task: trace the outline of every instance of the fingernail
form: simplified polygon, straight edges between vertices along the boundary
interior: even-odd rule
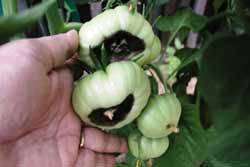
[[[68,31],[67,34],[67,35],[71,37],[74,36],[78,35],[78,32],[77,31],[73,29],[73,30]]]
[[[68,42],[69,40],[74,51],[78,48],[79,42],[78,32],[75,30],[71,30],[66,33],[68,40]]]
[[[73,41],[77,42],[76,41],[78,42],[79,37],[78,36],[78,32],[75,30],[71,30],[66,33],[68,39],[70,39],[72,41],[73,38]]]

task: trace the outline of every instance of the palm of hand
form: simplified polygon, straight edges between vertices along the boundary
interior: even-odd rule
[[[8,45],[3,48],[0,56],[4,65],[0,67],[0,71],[4,71],[3,82],[0,83],[5,97],[0,97],[1,107],[5,113],[0,116],[0,127],[4,127],[0,131],[0,150],[4,150],[4,154],[0,152],[0,162],[7,162],[5,166],[18,166],[23,167],[36,166],[61,167],[84,166],[89,167],[104,166],[113,166],[114,162],[114,157],[112,156],[97,154],[90,150],[102,152],[127,152],[126,144],[120,139],[107,136],[99,131],[92,128],[87,128],[84,133],[86,145],[87,149],[79,149],[81,133],[81,124],[79,119],[74,115],[70,101],[72,86],[72,77],[69,71],[64,68],[54,70],[50,70],[64,63],[67,58],[66,56],[72,54],[76,48],[72,46],[72,40],[67,43],[60,42],[65,36],[60,35],[55,39],[42,39],[49,44],[45,45],[36,40],[32,41],[27,41],[20,43],[11,56],[6,57],[12,53],[13,45]],[[102,139],[110,139],[114,146],[107,147],[102,140],[102,145],[97,143]],[[62,48],[49,47],[55,42],[59,42],[58,46]],[[56,58],[52,56],[63,54],[62,58]],[[3,161],[2,158],[11,157],[7,161]],[[19,57],[22,55],[28,55],[25,57]],[[18,59],[18,63],[12,63]],[[93,144],[95,137],[97,141]]]
[[[38,98],[40,94],[39,91],[31,91],[29,96],[35,97],[30,101],[25,102],[24,104],[28,104],[32,103],[36,105],[35,109],[29,108],[28,111],[30,111],[29,115],[25,120],[26,120],[21,127],[17,127],[15,134],[19,134],[16,139],[15,147],[12,148],[18,161],[16,164],[26,167],[32,164],[32,166],[51,166],[55,167],[74,166],[77,161],[79,148],[80,132],[81,125],[79,120],[73,113],[70,103],[70,93],[71,85],[70,83],[71,77],[66,70],[54,73],[50,77],[50,79],[46,79],[41,84],[37,83],[34,89],[39,90],[41,85],[52,85],[45,82],[58,82],[54,88],[48,87],[48,89],[43,92],[48,92],[47,96]],[[23,115],[27,115],[26,110],[20,110],[20,114],[19,119]],[[22,81],[32,80],[35,79],[31,77]],[[30,90],[23,90],[24,92],[28,92]],[[41,106],[38,104],[44,102]],[[18,83],[21,84],[22,80]]]

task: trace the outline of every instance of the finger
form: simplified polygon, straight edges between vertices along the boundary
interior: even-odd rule
[[[99,154],[87,149],[84,149],[80,150],[77,161],[76,162],[76,167],[114,167],[115,163],[115,157],[111,155],[105,155]]]
[[[84,148],[87,148],[97,152],[104,153],[124,153],[128,151],[127,144],[126,140],[122,138],[117,137],[113,135],[107,134],[98,129],[89,127],[83,129],[84,144]]]
[[[43,66],[47,72],[56,67],[60,66],[64,64],[66,60],[73,56],[76,51],[78,47],[79,41],[77,31],[73,30],[66,33],[57,35],[39,38],[30,39],[26,39],[14,41],[1,46],[0,45],[1,51],[1,57],[3,58],[8,56],[8,59],[14,59],[12,60],[21,59],[29,60],[30,64],[34,66],[43,65]]]
[[[47,70],[51,70],[53,68],[60,66],[64,64],[66,60],[73,56],[76,51],[77,50],[79,41],[77,31],[76,33],[75,29],[64,34],[61,34],[53,36],[46,37],[35,39],[34,44],[36,44],[38,49],[39,47],[41,51],[37,53],[41,53],[39,54],[32,55],[34,56],[40,60],[47,66]]]
[[[72,59],[69,59],[66,63],[67,67],[69,68],[73,75],[74,81],[78,80],[79,79],[85,75],[87,75],[89,71],[88,70],[84,64],[80,60],[71,58]]]
[[[77,59],[78,55],[78,53],[77,53],[73,54],[73,55],[70,59],[66,60],[66,64],[68,65],[69,63],[69,65],[74,64],[78,61],[81,61]]]
[[[64,103],[61,105],[66,106],[71,106],[71,95],[73,87],[73,77],[69,69],[65,68],[58,68],[58,69],[51,71],[48,75],[50,87],[48,99],[49,102],[57,103]]]
[[[96,167],[114,167],[115,165],[115,157],[111,155],[105,155],[96,153],[97,160],[96,163]]]

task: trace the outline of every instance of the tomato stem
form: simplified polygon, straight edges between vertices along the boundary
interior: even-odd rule
[[[159,76],[158,76],[156,72],[153,68],[149,68],[146,72],[147,72],[147,75],[152,76],[155,80],[157,84],[158,94],[159,95],[165,94],[166,93],[166,89],[164,84],[161,80]]]
[[[137,0],[130,0],[129,9],[129,11],[134,12],[138,11],[137,10]]]
[[[166,127],[167,129],[174,133],[179,133],[180,129],[179,131],[179,128],[174,125],[168,124]]]
[[[153,167],[153,159],[149,159],[146,164],[147,164],[147,167]]]
[[[65,24],[64,25],[63,32],[67,32],[68,31],[74,29],[78,31],[79,31],[82,25],[82,23],[74,22],[70,22]]]
[[[141,161],[142,160],[138,159],[136,161],[136,167],[141,167],[142,165]]]

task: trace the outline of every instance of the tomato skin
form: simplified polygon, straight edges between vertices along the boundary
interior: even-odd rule
[[[139,133],[133,133],[129,135],[128,139],[128,143],[129,149],[134,156],[139,159],[144,160],[160,157],[161,155],[165,153],[169,146],[169,141],[168,137],[165,137],[156,139],[148,138],[143,136]]]
[[[145,45],[145,49],[140,53],[134,57],[135,61],[140,65],[143,65],[148,63],[155,59],[159,55],[161,48],[161,44],[159,38],[153,33],[152,27],[149,23],[142,15],[137,12],[131,12],[128,7],[123,5],[124,6],[119,6],[114,9],[109,9],[103,12],[95,17],[91,20],[83,24],[79,32],[80,44],[80,59],[92,68],[94,64],[89,55],[90,53],[90,48],[94,48],[102,43],[106,39],[114,34],[119,31],[123,31],[128,32],[133,35],[144,41]],[[144,55],[137,59],[136,59],[139,55]]]
[[[84,122],[90,125],[104,129],[112,129],[119,128],[133,121],[141,112],[147,103],[151,92],[150,83],[148,78],[143,69],[133,62],[129,61],[121,61],[119,62],[115,62],[108,65],[105,71],[98,71],[76,82],[75,83],[73,92],[72,101],[73,107],[75,111]],[[133,94],[134,98],[133,106],[128,114],[125,119],[113,126],[103,126],[97,125],[90,120],[88,116],[90,115],[93,110],[100,108],[108,108],[120,104],[129,94]]]
[[[158,138],[166,136],[170,134],[176,130],[177,128],[181,113],[181,105],[179,101],[174,94],[173,94],[165,93],[167,94],[160,95],[156,95],[151,97],[147,105],[137,120],[137,124],[138,128],[144,136],[152,138]]]

